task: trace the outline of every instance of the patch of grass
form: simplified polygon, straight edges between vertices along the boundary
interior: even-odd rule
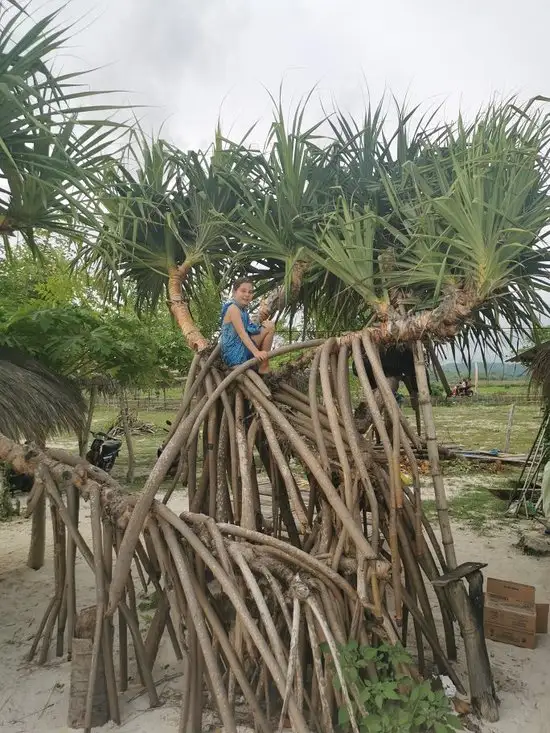
[[[528,380],[520,379],[515,380],[480,380],[478,386],[478,390],[481,395],[506,394],[526,394],[529,389],[529,384]]]
[[[453,498],[449,502],[449,511],[451,519],[455,522],[466,526],[478,532],[488,532],[497,524],[510,521],[504,517],[508,503],[496,497],[487,490],[481,489],[470,489]],[[423,502],[424,512],[430,521],[436,520],[437,516],[435,500],[427,500]]]
[[[449,477],[456,476],[462,477],[480,473],[487,470],[487,464],[476,462],[459,457],[451,460],[445,460],[442,464],[442,471],[444,475]]]
[[[459,457],[451,460],[445,460],[442,464],[442,471],[445,477],[453,477],[484,476],[492,480],[490,482],[497,482],[507,486],[514,486],[519,473],[518,467],[514,465],[504,464],[498,464],[495,462],[487,462],[471,460]]]
[[[510,403],[502,405],[487,405],[471,403],[458,403],[434,407],[434,414],[438,439],[443,445],[460,445],[467,449],[476,450],[504,449],[509,410],[513,401],[512,397]],[[511,436],[510,453],[526,453],[530,449],[540,425],[541,415],[540,408],[536,403],[522,405],[516,405]],[[410,408],[405,408],[406,416],[414,423],[414,414]]]

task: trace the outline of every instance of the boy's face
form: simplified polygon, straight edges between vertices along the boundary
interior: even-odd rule
[[[233,293],[233,297],[235,301],[239,306],[244,307],[249,305],[253,298],[253,286],[249,283],[242,283]]]

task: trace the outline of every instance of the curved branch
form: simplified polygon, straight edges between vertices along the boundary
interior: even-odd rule
[[[194,322],[189,309],[188,302],[184,299],[182,286],[191,268],[190,264],[184,263],[182,265],[169,267],[168,274],[168,291],[170,311],[174,317],[177,324],[191,349],[199,353],[209,346],[209,342],[202,334]]]
[[[257,316],[260,323],[273,317],[276,312],[281,312],[291,304],[296,301],[303,281],[304,276],[309,266],[309,262],[302,260],[297,260],[292,267],[290,275],[290,288],[283,284],[266,295],[261,302]]]

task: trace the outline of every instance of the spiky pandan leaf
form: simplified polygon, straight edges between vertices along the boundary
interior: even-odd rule
[[[84,87],[81,73],[55,74],[50,69],[50,60],[66,43],[70,30],[57,25],[57,12],[35,21],[17,3],[10,3],[10,7],[3,10],[0,32],[0,214],[5,243],[9,249],[9,233],[20,232],[34,251],[40,253],[33,237],[33,229],[39,228],[81,240],[91,230],[97,229],[96,191],[101,185],[101,173],[108,154],[116,154],[116,138],[125,132],[125,126],[105,117],[115,111],[114,107],[96,102],[99,92],[93,93]]]
[[[512,102],[490,106],[468,126],[461,118],[455,124],[437,125],[433,114],[414,121],[419,111],[397,108],[397,124],[389,131],[382,105],[368,109],[361,124],[338,113],[324,122],[329,136],[322,138],[320,125],[304,126],[304,105],[300,105],[288,123],[279,102],[264,152],[246,148],[245,142],[231,143],[217,136],[212,154],[181,153],[162,141],[149,142],[137,134],[131,147],[137,163],[111,170],[105,232],[91,252],[117,287],[132,281],[141,307],[153,307],[164,297],[167,268],[182,261],[194,266],[184,288],[190,295],[206,273],[226,283],[225,273],[251,276],[261,294],[284,285],[294,298],[289,310],[303,309],[306,319],[316,317],[328,328],[354,328],[388,309],[398,299],[410,315],[438,307],[454,289],[469,291],[468,303],[475,309],[466,328],[467,337],[497,349],[506,341],[493,335],[506,329],[511,339],[531,328],[532,319],[550,310],[539,292],[548,288],[548,255],[543,242],[550,213],[546,164],[550,119],[544,108]]]
[[[521,351],[511,360],[520,363],[527,367],[530,375],[530,386],[534,387],[535,391],[541,391],[546,400],[550,399],[550,340],[544,340],[548,335],[548,329],[543,327],[540,334],[533,334],[537,339],[534,346],[529,347],[523,352]],[[542,337],[543,340],[538,340]]]
[[[211,154],[179,151],[161,139],[151,140],[137,132],[128,151],[132,158],[128,166],[119,165],[111,169],[102,203],[106,211],[103,230],[98,241],[83,248],[81,256],[88,265],[99,269],[99,273],[115,290],[131,282],[138,309],[155,308],[166,295],[166,282],[169,268],[185,262],[193,267],[184,283],[185,293],[189,298],[201,288],[205,276],[218,281],[238,245],[229,228],[240,199],[231,180],[232,167],[242,161],[219,141]]]
[[[362,211],[355,208],[351,210],[343,199],[336,213],[329,217],[317,236],[317,249],[311,253],[316,263],[327,270],[360,295],[367,305],[372,307],[380,300],[382,284],[380,277],[375,278],[375,241],[379,222],[378,217],[368,210]]]
[[[549,118],[541,109],[521,110],[509,103],[500,107],[492,107],[467,128],[460,124],[448,128],[444,146],[424,150],[422,164],[410,165],[410,181],[396,185],[386,181],[402,223],[398,228],[406,232],[406,240],[398,239],[400,246],[393,285],[412,289],[416,296],[417,307],[433,307],[446,287],[465,287],[474,292],[479,316],[470,323],[469,335],[480,338],[506,329],[512,338],[529,329],[536,312],[544,313],[549,309],[540,293],[548,288],[550,258],[543,240],[550,215],[549,181],[544,163],[550,137]]]
[[[373,288],[365,282],[380,280],[378,268],[390,248],[394,262],[383,278],[388,288],[406,294],[405,305],[410,313],[437,306],[449,288],[466,288],[475,293],[475,311],[467,328],[467,337],[499,350],[522,333],[528,332],[535,317],[549,310],[540,292],[548,289],[549,254],[543,240],[550,214],[545,156],[548,145],[549,117],[542,109],[527,105],[523,110],[510,102],[500,106],[492,106],[467,127],[463,124],[414,131],[407,160],[406,133],[400,127],[395,135],[402,141],[391,160],[392,149],[374,145],[373,159],[378,159],[378,187],[371,199],[366,185],[362,197],[378,220],[375,235],[364,242],[356,235],[352,244],[348,235],[354,230],[353,222],[346,223],[344,230],[320,246],[316,261],[343,282],[334,295],[349,307],[349,289],[358,290],[368,305]],[[345,151],[344,164],[346,172],[361,171],[361,176],[375,169],[375,163],[366,165],[356,143],[361,136],[348,124],[349,150],[339,142],[339,150]],[[350,204],[356,227],[365,214]],[[360,185],[347,181],[360,201]],[[369,182],[373,191],[375,174],[370,173]],[[373,272],[361,266],[372,261]],[[310,301],[308,313],[316,309]],[[349,165],[359,159],[362,165]]]
[[[54,375],[38,362],[15,350],[0,347],[0,432],[14,440],[25,439],[42,443],[50,435],[70,432],[81,432],[86,408],[85,403],[79,390],[71,380]]]
[[[249,158],[250,165],[241,169],[247,177],[238,187],[246,194],[236,222],[235,237],[244,244],[234,259],[233,267],[240,275],[248,271],[258,282],[260,294],[284,285],[288,290],[292,284],[294,268],[297,262],[310,259],[310,252],[315,246],[316,230],[325,216],[333,210],[337,192],[333,190],[334,170],[325,163],[325,157],[317,145],[317,134],[321,122],[308,129],[303,129],[306,102],[298,106],[291,120],[287,121],[280,101],[275,104],[275,117],[270,129],[265,150],[262,154],[255,152]]]

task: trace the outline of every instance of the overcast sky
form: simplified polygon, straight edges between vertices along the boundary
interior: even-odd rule
[[[406,95],[411,103],[442,104],[447,118],[460,106],[471,113],[495,94],[550,95],[550,73],[547,48],[550,23],[550,3],[542,0],[309,0],[71,0],[64,16],[79,20],[70,51],[57,62],[67,69],[82,65],[103,67],[94,74],[94,87],[128,90],[121,98],[154,108],[141,113],[147,126],[156,129],[165,122],[163,135],[183,147],[199,147],[209,144],[219,115],[225,131],[236,137],[259,119],[262,132],[269,118],[271,105],[266,88],[276,95],[283,81],[286,104],[303,96],[315,85],[326,106],[333,100],[348,111],[360,112],[367,90],[375,101],[388,89],[401,99]],[[58,7],[56,0],[47,0],[45,8]]]

